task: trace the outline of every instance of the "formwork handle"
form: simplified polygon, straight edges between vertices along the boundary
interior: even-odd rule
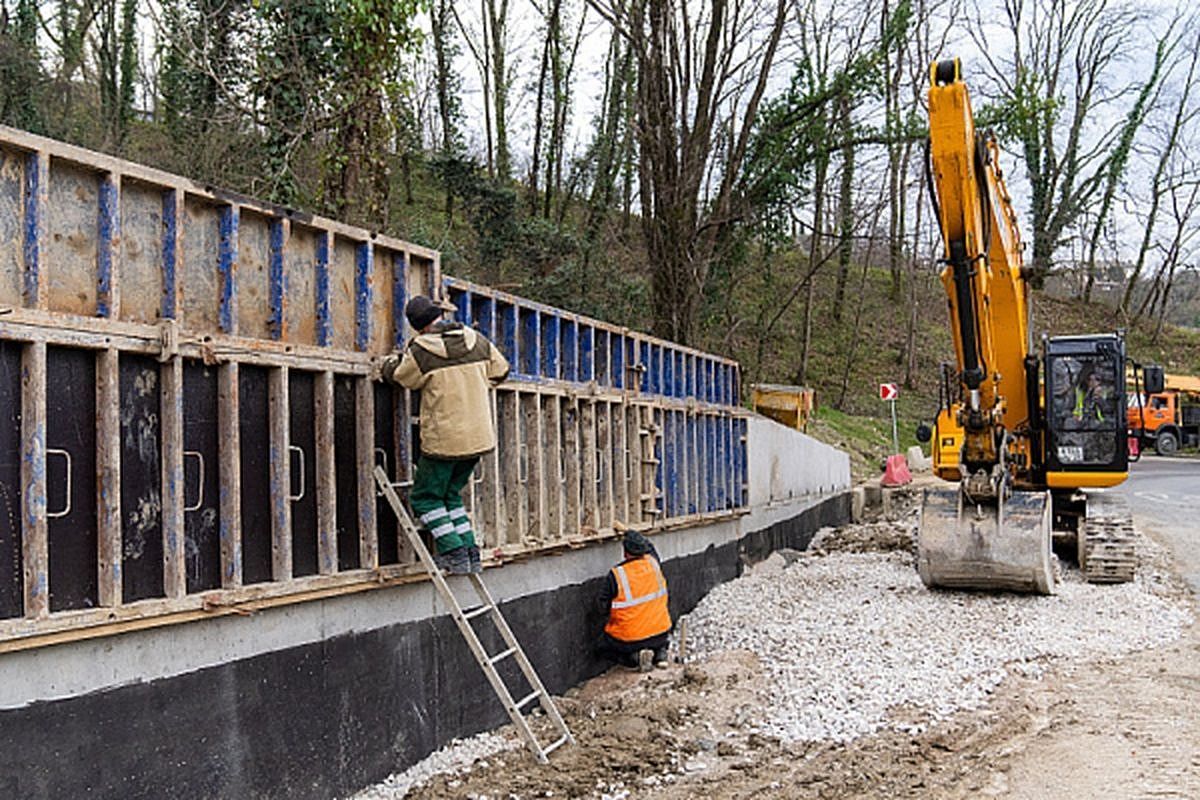
[[[298,502],[303,498],[306,492],[305,475],[305,451],[301,447],[294,445],[289,445],[289,450],[299,454],[300,467],[299,471],[300,481],[300,486],[299,493],[294,496],[290,496],[289,500],[293,502]]]
[[[45,452],[47,459],[51,455],[58,455],[64,458],[66,462],[66,495],[64,508],[57,512],[46,511],[46,518],[59,518],[64,517],[70,514],[72,507],[72,481],[73,463],[71,454],[66,449],[50,448],[46,448]]]
[[[196,459],[198,463],[198,498],[195,504],[191,506],[186,505],[186,498],[183,512],[193,512],[198,510],[203,506],[204,498],[204,484],[205,464],[203,454],[198,451],[183,451],[183,459],[191,457]],[[185,489],[185,498],[186,496],[186,487]]]

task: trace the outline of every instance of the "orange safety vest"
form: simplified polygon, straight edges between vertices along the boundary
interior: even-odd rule
[[[648,554],[636,559],[620,564],[612,570],[618,589],[616,597],[612,600],[609,618],[605,630],[614,639],[627,642],[638,641],[670,631],[671,623],[668,607],[668,595],[666,582],[656,559]]]

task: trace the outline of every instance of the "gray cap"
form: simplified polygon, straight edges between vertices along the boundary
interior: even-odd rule
[[[629,530],[624,533],[622,543],[625,552],[631,555],[638,556],[650,553],[651,545],[648,539],[642,534],[635,530]]]
[[[445,301],[436,302],[423,295],[418,295],[409,300],[405,308],[405,315],[412,327],[419,331],[439,319],[444,311],[452,311],[456,307]]]

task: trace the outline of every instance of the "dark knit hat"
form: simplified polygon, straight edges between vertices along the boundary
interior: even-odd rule
[[[629,530],[624,533],[622,542],[624,551],[630,555],[637,556],[643,555],[650,552],[651,546],[647,538],[642,534],[635,530]]]
[[[439,319],[443,312],[450,309],[446,308],[449,304],[435,302],[423,295],[416,295],[408,302],[405,308],[405,314],[410,324],[415,330],[419,331]]]

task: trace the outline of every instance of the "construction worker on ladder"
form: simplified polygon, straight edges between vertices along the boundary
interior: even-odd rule
[[[610,570],[601,598],[601,605],[607,607],[608,621],[596,647],[597,656],[646,672],[651,666],[666,667],[668,638],[672,625],[668,607],[668,592],[657,552],[647,538],[637,531],[629,530],[623,536],[623,561]]]
[[[496,440],[488,388],[504,380],[510,371],[506,358],[482,334],[461,324],[442,320],[443,311],[453,311],[453,304],[435,302],[424,296],[416,296],[407,303],[405,313],[410,324],[419,334],[409,344],[402,356],[394,354],[383,361],[380,371],[382,378],[412,390],[420,390],[420,453],[409,498],[413,511],[434,539],[436,564],[446,573],[461,574],[481,571],[481,556],[461,495],[481,456],[495,448]]]

